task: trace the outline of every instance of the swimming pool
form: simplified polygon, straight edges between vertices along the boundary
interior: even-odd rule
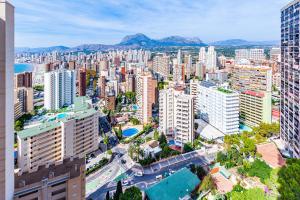
[[[122,135],[125,137],[130,137],[138,133],[139,132],[138,129],[134,128],[128,128],[124,130],[123,129]]]
[[[240,123],[239,128],[240,132],[242,132],[246,131],[250,132],[253,130],[251,128],[245,125],[241,124]]]
[[[168,145],[168,146],[172,146],[175,145],[175,141],[173,140],[169,140]]]
[[[61,119],[66,117],[68,115],[65,113],[61,113],[56,116],[58,118],[56,119]]]
[[[132,110],[134,111],[138,110],[138,105],[132,105]]]

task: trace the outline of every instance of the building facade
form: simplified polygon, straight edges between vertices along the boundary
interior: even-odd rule
[[[159,130],[161,133],[174,138],[176,144],[180,146],[188,142],[193,142],[195,136],[194,135],[194,96],[185,94],[183,90],[179,90],[172,88],[167,88],[169,89],[160,90],[159,95]]]
[[[153,79],[151,74],[145,74],[143,75],[138,75],[137,77],[136,92],[137,104],[139,108],[137,111],[137,116],[139,120],[142,124],[146,124],[151,122],[152,118],[152,107],[155,102],[156,95],[157,81]]]
[[[85,200],[85,158],[68,158],[70,159],[65,159],[61,162],[54,164],[47,164],[39,167],[37,171],[26,172],[24,173],[20,172],[15,174],[15,187],[14,200],[42,199],[60,199]]]
[[[69,157],[76,156],[83,157],[88,153],[95,151],[98,147],[98,133],[99,115],[97,111],[89,106],[82,97],[78,97],[76,100],[74,109],[69,112],[63,114],[59,114],[54,118],[49,119],[45,122],[41,122],[35,126],[31,126],[17,133],[18,151],[18,167],[23,171],[33,170],[38,168],[38,167],[47,163],[57,162]]]
[[[215,87],[217,86],[211,82],[202,81],[198,86],[197,107],[197,113],[200,117],[202,119],[216,128],[226,135],[229,134],[235,134],[239,132],[239,94],[236,92],[222,88]]]
[[[13,94],[14,62],[14,7],[9,3],[5,0],[0,0],[0,78],[1,82],[0,87],[0,107],[1,111],[0,116],[0,199],[12,199],[14,190],[14,165],[13,150],[14,138],[13,121],[14,119]]]
[[[280,67],[281,79],[281,98],[280,125],[281,129],[280,136],[284,142],[291,155],[296,158],[300,158],[300,128],[299,123],[300,119],[299,110],[299,89],[300,85],[299,82],[300,70],[299,66],[300,62],[299,55],[299,22],[300,0],[294,0],[281,9],[281,63]]]
[[[44,78],[44,107],[48,110],[57,110],[65,106],[71,105],[74,101],[76,94],[76,74],[74,70],[67,70],[63,68],[57,70],[45,73]]]
[[[86,71],[85,69],[81,69],[79,70],[78,85],[78,92],[79,96],[85,96],[86,94]]]

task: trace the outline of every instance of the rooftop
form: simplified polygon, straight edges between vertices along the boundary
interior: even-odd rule
[[[74,104],[70,106],[62,113],[50,114],[51,118],[50,116],[47,120],[45,120],[45,116],[41,117],[39,122],[21,131],[17,132],[18,137],[22,139],[24,138],[31,137],[50,130],[61,126],[61,122],[64,122],[75,119],[81,119],[89,116],[92,115],[97,112],[94,108],[91,108],[88,102],[87,103],[88,99],[87,97],[76,97],[75,100]]]
[[[271,167],[274,168],[281,167],[285,165],[285,161],[284,159],[281,155],[277,148],[277,146],[273,143],[265,143],[267,144],[262,144],[256,145],[257,149],[257,152],[261,154],[262,155],[262,159]]]
[[[218,89],[217,87],[217,90],[223,93],[228,94],[232,94],[233,92],[233,91],[223,88],[219,87]]]
[[[146,194],[150,200],[164,200],[168,199],[173,200],[178,200],[178,199],[190,194],[196,187],[200,182],[199,178],[188,169],[187,168],[183,168],[172,175],[164,179],[158,183],[150,187],[145,190]]]

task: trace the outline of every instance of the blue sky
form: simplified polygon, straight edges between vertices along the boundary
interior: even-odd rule
[[[58,0],[11,0],[15,7],[16,47],[37,47],[57,45],[74,46],[86,43],[114,44],[119,42],[125,35],[139,33],[143,33],[152,38],[160,38],[172,35],[177,35],[189,37],[198,37],[206,42],[235,38],[239,38],[249,40],[279,40],[280,34],[280,9],[291,0],[173,0]]]

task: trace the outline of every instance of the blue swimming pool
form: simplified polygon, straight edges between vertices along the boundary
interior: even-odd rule
[[[66,117],[68,115],[65,113],[61,113],[56,116],[58,118],[56,119],[61,119]]]
[[[123,129],[122,135],[125,137],[130,137],[138,133],[138,129],[134,128],[128,128],[124,130]]]
[[[240,123],[239,128],[240,132],[242,132],[246,131],[250,132],[253,130],[251,128],[245,125],[241,124]]]
[[[134,111],[138,110],[138,105],[132,105],[132,110]]]
[[[171,146],[175,145],[175,141],[173,140],[169,140],[168,145]]]

